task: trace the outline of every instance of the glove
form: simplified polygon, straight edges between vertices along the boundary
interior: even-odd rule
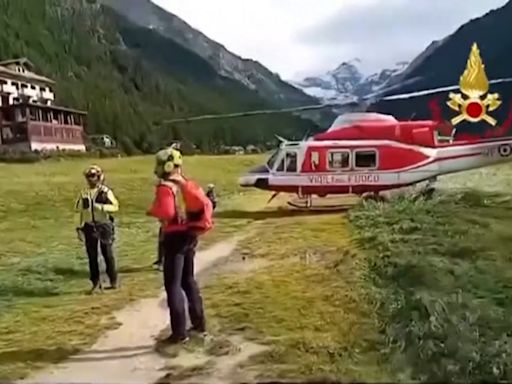
[[[77,239],[81,242],[83,243],[84,241],[84,234],[82,228],[76,228]]]

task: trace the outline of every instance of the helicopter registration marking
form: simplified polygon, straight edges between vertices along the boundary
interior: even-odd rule
[[[502,144],[500,145],[491,147],[486,149],[482,151],[482,155],[486,157],[494,157],[498,156],[503,157],[508,157],[512,155],[512,146],[509,144]]]
[[[378,174],[354,174],[352,175],[321,175],[309,176],[308,179],[310,184],[319,185],[346,184],[374,184],[379,182],[380,178]]]

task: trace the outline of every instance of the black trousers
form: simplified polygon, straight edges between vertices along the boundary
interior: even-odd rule
[[[163,264],[163,260],[165,252],[164,240],[161,228],[159,231],[158,238],[157,258],[156,264],[157,263],[161,265]]]
[[[109,223],[99,223],[95,225],[85,224],[83,228],[86,250],[89,262],[90,279],[93,285],[98,285],[100,281],[100,273],[98,259],[98,244],[101,250],[101,253],[104,259],[106,267],[106,272],[112,285],[117,284],[117,273],[115,259],[113,253],[114,231],[113,224]]]
[[[197,236],[189,232],[176,232],[165,234],[164,239],[165,254],[164,259],[164,283],[167,295],[167,300],[170,312],[172,334],[178,337],[186,337],[186,315],[183,291],[188,299],[188,311],[193,328],[199,331],[205,331],[205,319],[202,298],[200,294],[199,288],[194,276],[194,261],[197,243]]]

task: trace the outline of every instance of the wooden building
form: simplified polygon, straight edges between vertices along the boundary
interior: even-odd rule
[[[33,73],[34,67],[27,59],[20,59],[0,62],[0,146],[25,150],[68,150],[85,151],[84,136],[84,129],[86,118],[86,112],[75,110],[54,105],[55,95],[51,87],[54,83],[51,79]]]

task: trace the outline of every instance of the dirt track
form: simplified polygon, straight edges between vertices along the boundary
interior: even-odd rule
[[[156,336],[168,327],[169,317],[164,293],[157,298],[143,300],[129,306],[115,314],[116,319],[122,326],[103,335],[91,348],[59,364],[39,372],[19,383],[77,383],[104,384],[108,383],[117,384],[132,383],[137,384],[154,383],[167,373],[165,367],[169,367],[170,359],[157,354],[154,349]],[[197,272],[203,271],[221,259],[230,255],[237,245],[238,239],[232,239],[217,244],[205,251],[199,252],[197,256],[196,267]],[[216,366],[217,375],[210,376],[210,382],[223,382],[223,378],[228,367],[218,359],[212,363]],[[240,357],[261,351],[258,347],[241,342],[239,353]],[[193,359],[193,354],[177,356],[176,363],[186,366],[186,358]],[[232,356],[230,361],[237,361]]]

